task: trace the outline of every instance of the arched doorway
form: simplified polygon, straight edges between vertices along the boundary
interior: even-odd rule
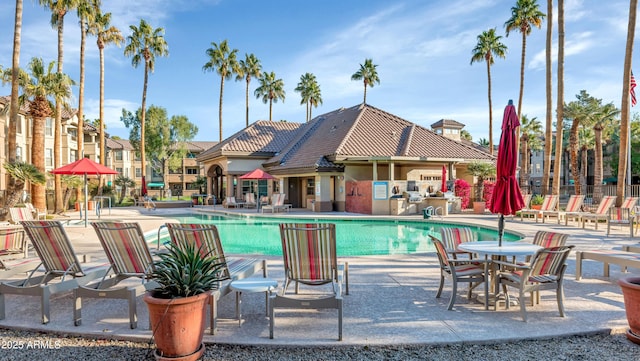
[[[208,169],[207,173],[207,177],[210,178],[211,190],[210,194],[214,194],[219,203],[226,198],[226,178],[223,173],[223,169],[218,165],[213,165]]]

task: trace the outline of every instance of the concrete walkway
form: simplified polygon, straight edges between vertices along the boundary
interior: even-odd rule
[[[243,325],[239,327],[235,315],[233,293],[220,301],[218,330],[214,336],[205,334],[205,342],[242,344],[289,345],[376,345],[472,342],[558,336],[582,333],[605,332],[625,332],[627,325],[622,294],[615,280],[625,275],[614,265],[609,279],[602,276],[602,263],[585,261],[582,281],[575,281],[575,255],[570,256],[565,285],[565,318],[559,317],[554,293],[542,291],[542,302],[534,307],[528,306],[529,322],[522,322],[518,307],[485,311],[482,303],[467,303],[465,290],[459,291],[454,310],[446,311],[452,287],[447,282],[441,299],[435,299],[439,277],[439,266],[434,252],[408,255],[348,257],[340,260],[349,262],[350,295],[344,297],[344,341],[337,343],[337,311],[276,311],[275,339],[270,340],[263,294],[243,294]],[[51,323],[40,325],[40,303],[37,298],[6,295],[6,318],[0,321],[0,327],[96,337],[113,338],[146,342],[151,339],[146,306],[140,297],[138,301],[138,329],[131,330],[128,326],[126,301],[83,299],[83,325],[73,326],[72,296],[68,293],[54,296],[51,301]],[[555,219],[545,224],[507,218],[506,229],[524,234],[529,242],[537,230],[550,230],[572,234],[567,243],[576,245],[577,250],[600,249],[618,249],[622,246],[637,243],[637,238],[629,239],[627,231],[617,228],[609,238],[602,227],[598,230],[556,224]],[[174,215],[189,212],[216,212],[245,213],[252,216],[263,216],[254,210],[212,208],[212,206],[196,208],[145,210],[141,208],[118,208],[101,218],[139,222],[146,232],[154,232]],[[91,256],[91,261],[104,262],[105,258],[93,229],[82,224],[65,227],[77,253]],[[449,215],[444,221],[478,224],[493,227],[497,227],[497,215]],[[312,213],[295,208],[289,213],[272,215],[285,218],[298,217],[359,217],[348,213]],[[282,262],[280,257],[267,256],[270,278],[282,281]],[[401,216],[400,219],[421,219],[417,216]],[[75,221],[79,214],[70,213]],[[631,273],[638,274],[639,270],[631,269]]]

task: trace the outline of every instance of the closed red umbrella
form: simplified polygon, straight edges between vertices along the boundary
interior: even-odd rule
[[[447,187],[446,178],[447,172],[446,167],[444,164],[442,167],[442,174],[441,189],[442,193],[447,192]]]
[[[118,174],[118,172],[101,164],[95,162],[88,158],[82,158],[74,162],[53,170],[50,172],[53,174],[80,175],[84,176],[85,187],[84,192],[85,193],[84,200],[84,218],[85,228],[87,225],[88,186],[87,177],[89,175],[97,175]]]
[[[498,148],[497,167],[497,180],[493,191],[491,200],[490,211],[494,213],[500,213],[499,228],[499,245],[501,246],[504,229],[504,215],[513,215],[519,210],[524,208],[524,202],[519,185],[516,178],[517,156],[517,148],[515,130],[520,124],[513,102],[510,100],[504,111],[502,127],[502,132]]]
[[[145,176],[142,176],[141,194],[142,198],[143,197],[147,196],[147,186]]]

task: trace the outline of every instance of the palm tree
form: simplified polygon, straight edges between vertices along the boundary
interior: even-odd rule
[[[77,146],[78,158],[82,158],[84,153],[84,139],[83,135],[84,123],[84,101],[85,79],[85,53],[86,37],[89,31],[88,23],[94,21],[96,11],[95,10],[100,8],[100,0],[89,0],[87,1],[81,1],[77,7],[77,13],[79,20],[81,38],[80,45],[80,69],[79,84],[78,107],[77,113],[78,121],[78,135]],[[82,193],[79,186],[76,194],[79,199]]]
[[[23,97],[30,101],[28,114],[31,118],[33,123],[31,160],[34,166],[41,172],[45,173],[45,158],[44,154],[45,128],[45,119],[51,116],[53,107],[49,99],[51,97],[55,99],[62,100],[68,99],[71,95],[71,86],[73,82],[66,74],[62,73],[53,72],[55,61],[50,62],[46,68],[41,58],[33,58],[29,64],[29,77],[22,80],[22,87],[24,91]],[[37,209],[42,209],[46,208],[45,196],[45,190],[43,185],[39,184],[32,184],[32,197],[34,205]]]
[[[493,142],[492,107],[491,84],[491,73],[490,69],[494,62],[494,57],[506,58],[507,46],[500,42],[501,36],[496,36],[496,28],[484,32],[477,37],[477,43],[472,52],[471,64],[482,61],[486,62],[487,69],[488,89],[489,117],[489,151],[493,156]]]
[[[63,74],[63,63],[64,57],[63,53],[64,25],[64,17],[71,10],[76,8],[80,0],[39,0],[40,4],[50,9],[52,13],[51,20],[51,25],[57,29],[58,37],[58,49],[57,72]],[[57,168],[61,165],[61,157],[62,107],[63,99],[55,99],[55,109],[54,153],[54,167]],[[62,211],[62,185],[60,179],[60,175],[55,175],[54,180],[55,188],[55,213]]]
[[[224,81],[226,79],[231,79],[232,75],[238,72],[239,65],[236,59],[238,50],[236,49],[231,50],[226,39],[219,44],[219,45],[214,42],[211,43],[212,47],[206,50],[206,53],[210,60],[203,66],[203,71],[215,71],[221,76],[219,103],[219,141],[223,141],[223,130],[222,111],[223,103]]]
[[[523,163],[521,164],[522,168],[520,172],[521,176],[521,184],[529,184],[529,176],[531,172],[530,163],[531,152],[534,150],[539,150],[540,146],[540,138],[542,135],[542,126],[536,117],[529,119],[526,114],[522,116],[521,123],[522,132],[521,133],[521,151],[523,155]]]
[[[262,66],[258,58],[253,54],[245,54],[245,59],[238,62],[236,81],[244,79],[246,82],[245,98],[246,102],[246,128],[249,124],[249,87],[252,77],[260,77],[262,70]]]
[[[460,135],[461,139],[466,139],[464,140],[472,141],[473,140],[472,136],[467,130],[463,129],[460,131]]]
[[[99,50],[100,58],[100,74],[99,117],[100,121],[99,132],[100,163],[106,166],[106,154],[104,116],[104,49],[107,44],[114,44],[119,46],[124,39],[119,29],[110,25],[111,13],[101,13],[100,9],[96,6],[94,17],[89,23],[89,33],[97,37],[97,46]]]
[[[132,34],[127,37],[127,44],[124,50],[124,56],[132,56],[132,64],[135,69],[143,61],[145,66],[144,73],[144,81],[141,106],[140,129],[140,142],[141,170],[142,181],[144,182],[146,173],[145,152],[145,127],[146,105],[146,98],[148,82],[148,74],[154,70],[155,58],[161,56],[168,56],[168,46],[164,37],[164,28],[153,28],[142,18],[138,28],[134,25],[130,25]]]
[[[603,142],[607,142],[610,138],[614,128],[618,123],[615,117],[619,115],[620,112],[613,103],[608,103],[600,108],[598,112],[595,116],[593,127],[595,141],[594,158],[594,187],[593,194],[594,200],[600,200],[602,196],[603,170]]]
[[[13,207],[20,202],[26,183],[43,185],[46,181],[46,177],[44,173],[37,169],[37,167],[32,164],[19,161],[14,162],[5,162],[4,167],[7,172],[15,182],[15,186],[8,189],[8,193],[6,197],[6,201],[3,208],[7,213],[9,208]]]
[[[485,147],[489,147],[489,140],[488,140],[485,138],[479,138],[478,143],[481,146]]]
[[[368,86],[373,88],[375,83],[379,84],[380,80],[376,69],[378,65],[374,65],[372,59],[365,59],[364,64],[360,64],[360,68],[357,72],[352,75],[351,80],[362,80],[364,84],[364,95],[363,104],[366,104],[367,85]]]
[[[630,6],[628,22],[627,39],[625,53],[623,76],[623,86],[621,108],[620,141],[619,151],[618,174],[618,179],[616,192],[617,198],[617,205],[620,206],[622,201],[625,196],[625,177],[627,173],[631,174],[631,170],[626,168],[629,155],[628,143],[630,135],[629,132],[630,125],[629,112],[629,93],[631,74],[631,67],[633,52],[633,48],[635,33],[637,6],[637,0],[630,0]]]
[[[518,105],[518,119],[521,119],[522,109],[522,104],[524,88],[524,73],[525,65],[526,43],[526,38],[531,32],[533,27],[540,28],[542,24],[545,14],[540,11],[537,0],[517,0],[515,6],[511,8],[511,18],[506,21],[504,25],[506,29],[506,36],[508,37],[511,31],[519,31],[522,35],[522,50],[521,57],[520,80],[520,87]],[[516,140],[519,141],[521,129],[517,128],[516,135]]]
[[[19,120],[19,78],[19,61],[21,42],[21,34],[23,2],[22,0],[16,0],[16,5],[14,31],[12,64],[11,83],[11,92],[9,116],[10,120],[8,130],[8,159],[10,163],[16,161],[17,137],[17,123]],[[11,176],[8,183],[10,187],[15,181]]]
[[[587,185],[588,169],[588,152],[595,148],[595,138],[593,130],[590,126],[591,121],[583,122],[581,125],[578,136],[579,140],[580,158],[580,181],[582,185]]]
[[[254,95],[258,98],[262,97],[263,104],[269,102],[269,120],[272,121],[272,108],[273,102],[277,102],[280,98],[284,103],[285,97],[284,83],[282,79],[276,79],[276,76],[274,72],[268,73],[264,72],[259,79],[260,86],[254,91]]]
[[[127,188],[131,188],[136,186],[135,180],[134,180],[128,177],[122,175],[118,175],[115,180],[114,183],[116,186],[120,186],[121,188],[119,197],[118,204],[122,204],[126,194]]]
[[[301,104],[306,104],[306,122],[309,122],[311,119],[312,110],[312,106],[318,107],[317,106],[322,103],[321,93],[319,85],[314,74],[310,73],[306,73],[300,77],[300,81],[294,91],[301,93]]]
[[[564,0],[558,0],[558,7],[557,11],[558,15],[558,57],[557,62],[558,66],[557,75],[557,86],[558,90],[556,112],[556,136],[555,159],[553,171],[554,176],[552,186],[552,194],[556,195],[560,195],[560,182],[562,166],[563,144],[563,134],[564,130],[563,121],[564,117],[563,113],[564,97],[564,42],[565,38],[564,23]],[[545,155],[549,160],[551,155]]]
[[[543,166],[542,189],[542,195],[546,195],[549,190],[549,181],[551,169],[551,160],[553,127],[552,80],[552,56],[553,26],[553,0],[547,0],[547,20],[546,43],[545,59],[546,103],[546,115],[544,143]]]
[[[578,163],[579,137],[579,127],[581,122],[588,122],[597,109],[597,100],[589,95],[585,90],[581,90],[580,94],[576,95],[577,100],[565,105],[563,111],[565,117],[572,120],[569,136],[569,149],[571,172],[574,180],[575,192],[578,196],[582,193]]]
[[[73,190],[78,189],[85,183],[82,177],[73,175],[61,175],[61,181],[66,187],[64,194],[63,211],[66,211],[69,203]]]

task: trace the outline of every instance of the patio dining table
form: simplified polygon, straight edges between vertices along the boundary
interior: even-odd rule
[[[497,257],[501,258],[506,257],[531,256],[544,247],[542,247],[531,243],[515,242],[503,242],[500,246],[498,241],[480,241],[476,242],[469,242],[461,243],[458,247],[459,250],[476,254],[479,256],[484,256],[486,260],[493,259],[493,257]],[[494,291],[493,295],[494,297],[499,294],[495,280],[497,268],[495,263],[491,263],[490,269],[491,287]]]

